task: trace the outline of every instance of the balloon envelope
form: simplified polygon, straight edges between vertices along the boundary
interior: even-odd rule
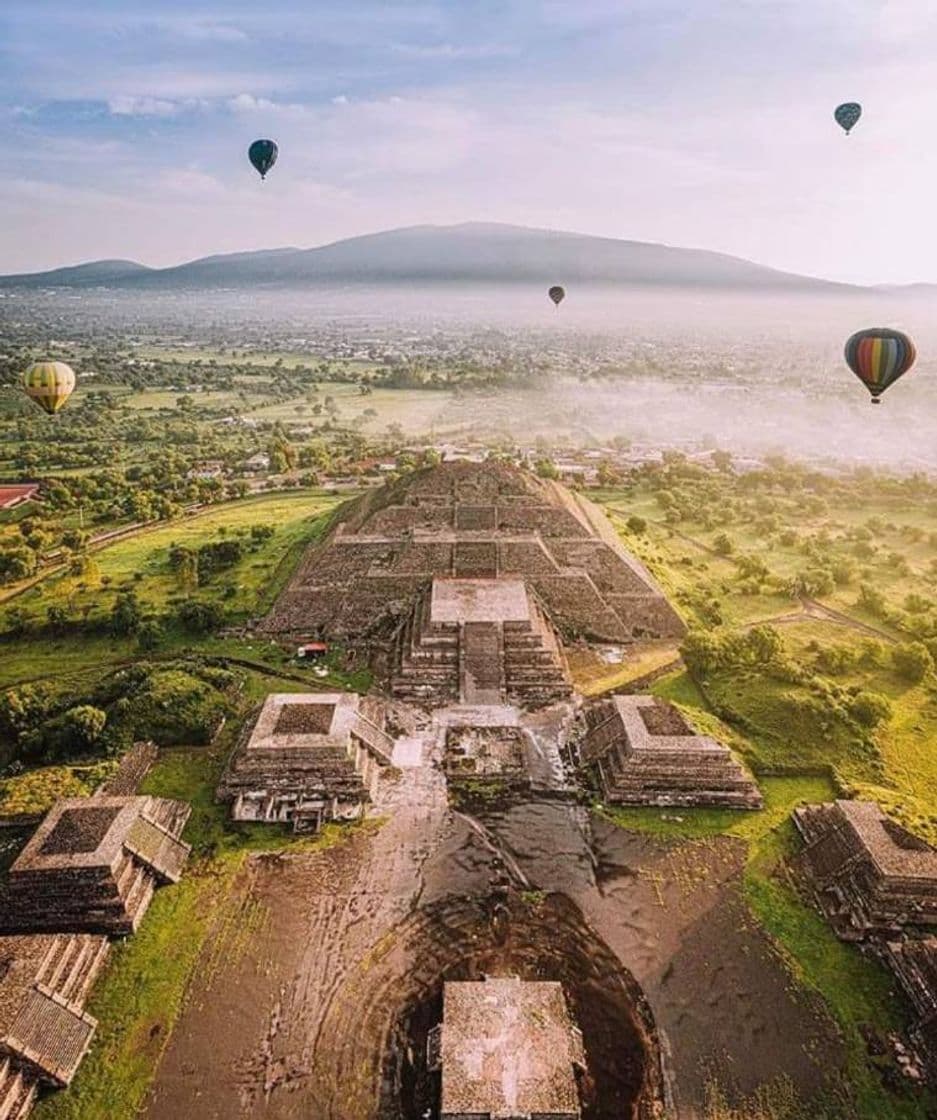
[[[250,145],[248,155],[251,163],[259,173],[263,179],[276,162],[278,154],[278,146],[274,141],[267,139],[257,139]]]
[[[864,384],[872,396],[873,403],[878,403],[879,396],[913,366],[916,356],[915,348],[910,338],[902,332],[886,328],[873,328],[856,332],[847,342],[845,348],[845,359],[851,370]]]
[[[851,102],[839,104],[834,113],[835,119],[848,135],[851,130],[858,122],[862,114],[862,109],[859,103]]]
[[[565,297],[565,291],[563,287],[558,285],[554,285],[548,291],[548,296],[557,307]]]
[[[62,408],[75,388],[76,380],[73,370],[66,363],[58,361],[43,361],[32,364],[26,371],[23,377],[23,386],[26,394],[50,415],[55,413]]]

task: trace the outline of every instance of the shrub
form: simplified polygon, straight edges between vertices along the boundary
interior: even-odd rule
[[[886,697],[878,693],[870,691],[859,691],[848,704],[848,710],[851,717],[864,727],[873,728],[881,722],[890,718],[892,714],[892,705]]]
[[[919,683],[934,667],[934,661],[927,647],[921,642],[912,642],[896,646],[892,652],[892,663],[896,673],[903,679],[912,683]]]

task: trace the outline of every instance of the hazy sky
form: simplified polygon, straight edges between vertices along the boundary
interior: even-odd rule
[[[937,281],[937,0],[528,0],[424,2],[280,0],[214,3],[195,0],[3,0],[0,4],[0,146],[6,157],[0,189],[0,271],[32,270],[99,257],[126,257],[161,265],[216,252],[287,245],[310,246],[363,232],[407,224],[495,220],[723,250],[781,268],[858,282]],[[246,145],[260,135],[280,142],[280,161],[264,185],[246,162]],[[836,103],[861,100],[866,115],[848,139],[831,120]]]

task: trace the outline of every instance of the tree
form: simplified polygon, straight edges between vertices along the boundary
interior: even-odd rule
[[[151,619],[142,622],[137,633],[137,641],[139,649],[144,652],[150,652],[159,647],[164,637],[164,630],[158,621]]]
[[[722,662],[722,651],[720,641],[708,633],[700,630],[691,630],[686,636],[680,648],[681,655],[691,673],[698,674],[703,674],[720,666]]]
[[[107,720],[107,715],[105,711],[91,705],[80,705],[72,708],[64,713],[63,721],[77,749],[88,749],[96,743],[104,730]]]
[[[778,659],[783,649],[783,642],[780,634],[775,627],[768,625],[760,625],[752,628],[747,634],[747,646],[753,661],[757,664],[768,664]]]
[[[896,646],[892,651],[892,664],[897,674],[903,679],[912,683],[920,683],[934,668],[934,661],[927,647],[920,640]]]
[[[193,599],[188,599],[179,606],[178,613],[179,620],[185,629],[193,633],[207,633],[219,627],[223,621],[223,613],[220,607],[215,603]]]
[[[734,545],[732,541],[723,531],[715,537],[713,543],[713,548],[716,553],[722,556],[730,556],[734,550]]]
[[[137,632],[142,622],[142,617],[137,597],[131,592],[118,594],[113,605],[110,616],[110,622],[112,633],[117,636],[128,636]]]
[[[630,515],[626,521],[626,525],[629,531],[637,536],[645,533],[647,529],[647,520],[637,515]]]
[[[537,460],[534,465],[535,473],[541,478],[554,480],[559,478],[559,472],[554,463],[548,458],[544,457]]]
[[[0,549],[0,583],[13,582],[25,578],[34,573],[37,563],[37,556],[28,546],[23,545]]]
[[[860,691],[849,701],[848,708],[850,716],[861,725],[868,728],[873,728],[885,720],[890,719],[892,712],[892,705],[886,697],[878,693],[870,691]]]

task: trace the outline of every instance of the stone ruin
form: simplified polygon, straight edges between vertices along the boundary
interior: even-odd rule
[[[937,1084],[937,850],[890,819],[874,801],[838,800],[832,803],[808,805],[794,810],[793,820],[805,844],[795,863],[835,933],[844,941],[862,942],[891,969],[915,1011],[909,1038],[923,1061],[923,1071],[916,1068],[907,1052],[898,1052],[898,1060],[907,1076],[926,1077]]]
[[[232,802],[232,818],[238,821],[290,822],[296,831],[316,830],[325,821],[358,818],[373,795],[379,768],[391,765],[394,741],[383,729],[383,709],[377,701],[348,693],[275,694],[268,695],[255,720],[246,725],[218,787],[218,799]]]
[[[52,808],[11,867],[0,892],[0,933],[81,932],[122,935],[133,933],[143,917],[158,884],[178,882],[190,850],[179,838],[191,811],[187,803],[146,796],[104,796],[61,800]]]
[[[452,723],[445,727],[443,767],[448,787],[457,789],[461,784],[476,788],[487,785],[505,791],[530,790],[531,777],[527,759],[528,734],[521,726],[485,725]]]
[[[490,461],[483,463],[454,462],[427,469],[360,498],[324,542],[311,547],[295,575],[260,628],[269,633],[359,639],[391,631],[409,615],[435,579],[474,580],[507,579],[524,582],[562,635],[621,643],[641,638],[681,637],[685,627],[647,571],[625,551],[604,515],[583,497],[516,467]]]
[[[937,935],[924,938],[892,942],[887,945],[885,958],[914,1009],[914,1020],[909,1033],[910,1039],[923,1061],[925,1076],[937,1084]]]
[[[0,937],[0,1119],[19,1120],[26,1117],[42,1085],[61,1089],[70,1084],[90,1044],[98,1023],[84,1009],[85,998],[102,966],[109,947],[105,936],[85,934],[38,934],[23,936]]]
[[[762,808],[762,799],[757,784],[726,746],[705,735],[696,734],[677,709],[650,696],[618,695],[585,706],[585,733],[578,743],[570,745],[574,762],[592,776],[606,803],[624,806]]]
[[[0,937],[0,1119],[5,1120],[24,1120],[42,1087],[68,1087],[91,1042],[97,1023],[84,1009],[85,999],[107,955],[109,943],[104,935],[68,935],[39,934]]]
[[[440,1120],[540,1120],[577,1120],[582,1116],[577,1079],[586,1069],[582,1036],[570,1017],[561,983],[549,981],[523,981],[516,977],[444,983],[442,1021],[428,1036],[428,1069],[441,1073]]]
[[[886,816],[876,803],[864,801],[838,800],[832,803],[809,805],[794,810],[793,820],[805,843],[797,861],[815,895],[818,904],[840,939],[859,942],[871,937],[892,938],[904,933],[922,932],[937,930],[937,851]]]
[[[133,794],[157,754],[151,743],[135,744],[109,781],[92,797],[61,800],[48,813],[0,884],[0,1120],[24,1120],[42,1089],[68,1087],[89,1045],[98,1023],[84,1009],[85,1001],[108,953],[108,936],[127,935],[137,929],[158,884],[178,881],[190,850],[179,838],[191,811],[187,803]]]
[[[394,696],[409,701],[438,705],[457,700],[464,704],[499,704],[508,701],[529,708],[567,698],[572,693],[561,643],[543,611],[522,580],[436,578],[421,596],[397,633],[391,687]]]

